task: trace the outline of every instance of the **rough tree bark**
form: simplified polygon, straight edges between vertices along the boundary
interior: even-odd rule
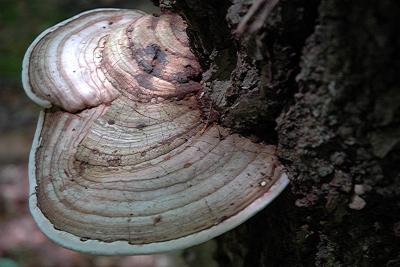
[[[217,259],[221,266],[400,266],[400,84],[399,80],[400,62],[399,47],[400,5],[398,1],[346,0],[156,0],[162,9],[180,13],[187,20],[192,47],[200,59],[204,70],[203,81],[206,94],[210,99],[210,106],[217,114],[218,121],[240,133],[253,136],[255,140],[276,144],[281,158],[291,179],[291,185],[272,205],[243,225],[217,239],[218,244]]]

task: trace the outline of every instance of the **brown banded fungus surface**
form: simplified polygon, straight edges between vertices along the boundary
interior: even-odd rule
[[[183,21],[179,16],[168,14],[156,17],[132,10],[100,9],[80,14],[49,29],[40,35],[29,48],[24,59],[23,80],[25,90],[32,100],[46,108],[41,113],[30,159],[30,209],[39,227],[53,240],[66,247],[86,252],[105,254],[129,254],[152,253],[186,247],[205,241],[233,228],[261,209],[283,190],[288,181],[276,157],[274,146],[253,142],[215,124],[208,124],[207,116],[198,103],[201,69],[195,57],[190,51]]]

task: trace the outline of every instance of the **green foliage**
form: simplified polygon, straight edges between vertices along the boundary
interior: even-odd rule
[[[0,267],[19,267],[19,265],[14,261],[10,259],[6,258],[0,258]]]

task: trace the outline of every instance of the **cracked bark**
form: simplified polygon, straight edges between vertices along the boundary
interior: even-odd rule
[[[204,70],[203,81],[205,91],[218,115],[220,123],[238,132],[278,146],[279,155],[292,181],[290,187],[268,208],[241,226],[217,239],[218,246],[217,261],[223,266],[400,266],[400,113],[400,96],[398,76],[400,61],[398,50],[400,43],[398,32],[400,5],[396,1],[282,0],[270,11],[264,21],[265,8],[270,0],[255,1],[260,10],[248,18],[244,30],[235,31],[250,9],[253,1],[239,0],[162,0],[158,3],[162,9],[177,12],[187,20],[192,48],[200,59]]]

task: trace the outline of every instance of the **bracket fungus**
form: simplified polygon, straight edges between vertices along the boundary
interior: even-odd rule
[[[52,240],[67,248],[95,254],[147,254],[183,248],[204,242],[237,226],[267,205],[287,186],[288,180],[275,154],[275,147],[252,141],[215,124],[207,123],[206,113],[199,102],[201,67],[190,50],[183,20],[178,15],[166,14],[157,17],[133,10],[109,9],[96,9],[78,15],[60,23],[40,34],[28,49],[24,58],[22,78],[25,91],[32,100],[44,108],[40,114],[29,162],[30,195],[29,202],[31,212],[40,229]]]

